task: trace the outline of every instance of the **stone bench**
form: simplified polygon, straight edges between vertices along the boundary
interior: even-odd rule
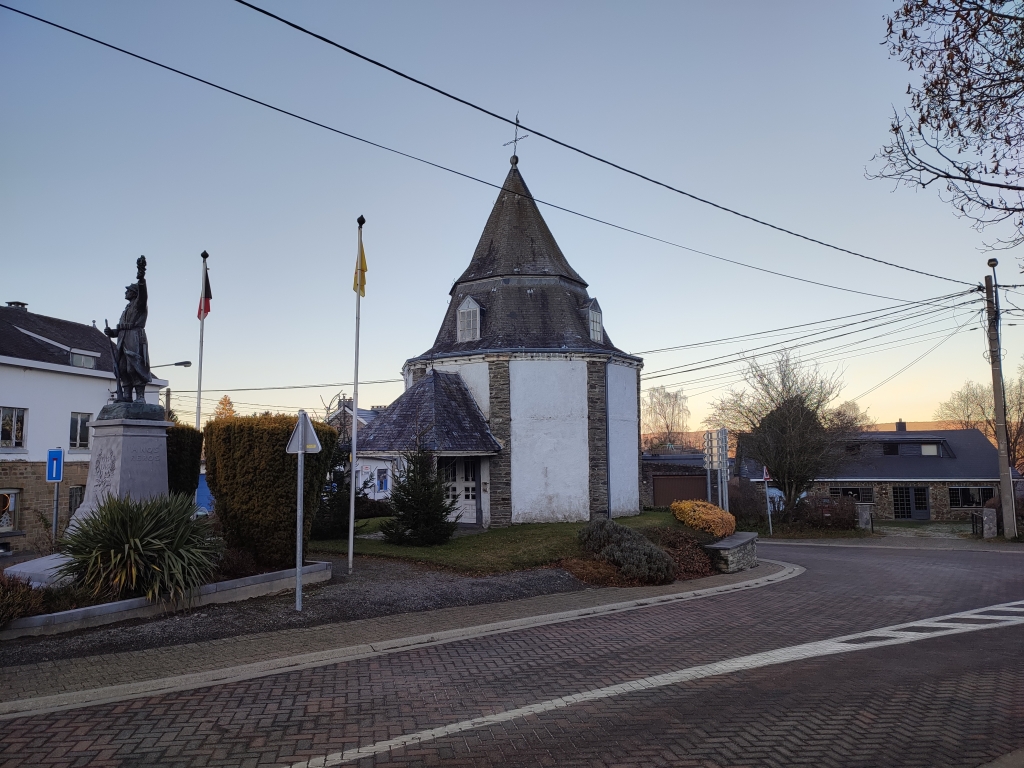
[[[749,569],[757,565],[756,545],[757,533],[751,532],[740,532],[727,537],[717,542],[704,546],[717,570],[723,573],[733,573]]]

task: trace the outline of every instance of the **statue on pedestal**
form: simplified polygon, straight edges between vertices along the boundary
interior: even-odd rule
[[[135,401],[144,403],[146,386],[151,380],[148,344],[145,329],[148,313],[148,294],[145,277],[146,257],[141,255],[137,261],[137,282],[126,287],[125,299],[129,302],[122,314],[116,328],[105,327],[106,335],[117,340],[114,350],[115,374],[117,378],[117,394],[115,402],[133,403],[133,390]]]

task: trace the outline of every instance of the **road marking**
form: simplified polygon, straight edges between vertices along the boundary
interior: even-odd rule
[[[67,710],[240,682],[258,678],[336,664],[531,628],[694,600],[771,585],[801,575],[805,570],[802,566],[762,558],[761,562],[781,566],[780,571],[741,582],[713,587],[516,619],[413,636],[289,656],[214,670],[44,696],[0,702],[0,721]]]
[[[292,764],[289,768],[323,768],[342,764],[414,744],[418,744],[451,735],[579,704],[662,687],[699,679],[823,656],[866,650],[1000,627],[1024,625],[1024,601],[1016,601],[867,631],[754,654],[684,669],[578,693],[405,735]],[[955,619],[990,618],[984,623],[955,623]]]

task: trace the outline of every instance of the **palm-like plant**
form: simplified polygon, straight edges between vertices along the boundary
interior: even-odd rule
[[[207,582],[214,572],[222,550],[222,542],[215,535],[209,518],[196,515],[197,509],[191,497],[183,494],[172,494],[141,501],[125,498],[107,497],[92,516],[75,524],[64,536],[61,551],[71,559],[60,569],[60,574],[89,589],[95,595],[117,599],[144,596],[152,602],[188,603],[197,589]]]

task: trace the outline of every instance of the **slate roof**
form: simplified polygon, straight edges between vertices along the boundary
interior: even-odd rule
[[[851,441],[861,445],[860,455],[839,469],[833,478],[823,478],[823,480],[887,480],[898,481],[933,480],[937,481],[982,480],[999,481],[998,451],[980,430],[974,429],[961,430],[931,430],[927,432],[892,431],[888,432],[864,432]],[[943,456],[901,455],[882,455],[880,449],[876,452],[867,450],[870,444],[895,443],[904,444],[941,443]]]
[[[608,352],[624,356],[605,333],[602,341],[596,342],[590,338],[588,308],[593,299],[587,294],[587,284],[569,264],[550,231],[513,158],[513,165],[495,202],[469,266],[451,288],[451,300],[433,346],[415,360],[486,351],[561,350]],[[472,341],[458,342],[458,307],[470,296],[480,305],[480,339]]]
[[[27,331],[65,346],[101,354],[94,370],[113,372],[113,363],[109,341],[102,331],[92,326],[32,313],[24,309],[12,307],[0,307],[0,356],[70,366],[70,352],[66,350],[22,332]]]
[[[413,451],[418,447],[439,453],[456,453],[480,455],[497,453],[501,447],[490,431],[484,418],[471,393],[460,375],[433,370],[409,388],[385,410],[379,413],[359,436],[358,453],[389,453]]]

